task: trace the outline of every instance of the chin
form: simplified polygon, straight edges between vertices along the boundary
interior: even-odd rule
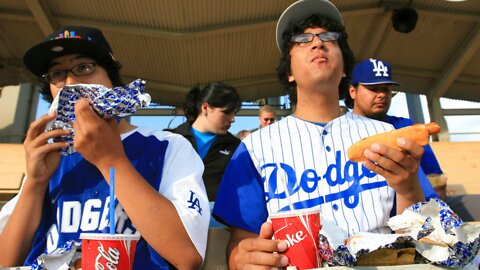
[[[223,130],[218,130],[214,133],[218,135],[223,135],[227,134],[228,130],[225,130],[221,129]]]

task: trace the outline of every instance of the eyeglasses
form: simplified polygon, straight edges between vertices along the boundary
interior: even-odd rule
[[[263,118],[263,119],[266,123],[267,121],[274,122],[275,120],[275,118]]]
[[[84,76],[88,75],[92,73],[96,70],[96,63],[82,63],[77,65],[70,69],[62,70],[58,70],[52,71],[43,75],[42,76],[45,82],[49,83],[50,84],[55,84],[66,79],[68,72],[72,72],[75,76]]]
[[[291,41],[295,42],[296,43],[308,43],[312,41],[316,35],[321,41],[326,42],[331,42],[339,40],[343,36],[341,33],[335,32],[322,32],[317,34],[309,33],[303,33],[297,34],[292,36]]]

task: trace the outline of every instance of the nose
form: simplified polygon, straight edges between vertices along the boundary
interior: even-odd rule
[[[65,79],[65,85],[68,85],[79,84],[80,82],[77,78],[72,72],[68,71]]]
[[[232,116],[229,120],[230,123],[234,123],[235,121],[235,116]]]
[[[313,44],[312,49],[317,49],[317,48],[321,49],[325,49],[325,47],[323,41],[322,42],[318,36],[314,36],[314,37],[311,43]]]

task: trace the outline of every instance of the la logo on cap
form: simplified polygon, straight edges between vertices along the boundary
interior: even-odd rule
[[[371,58],[368,60],[372,63],[373,67],[372,71],[376,73],[373,74],[377,77],[381,76],[383,77],[387,77],[389,76],[388,71],[388,66],[385,65],[382,61]]]

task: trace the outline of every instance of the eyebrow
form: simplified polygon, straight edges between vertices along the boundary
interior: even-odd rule
[[[73,58],[76,60],[83,59],[87,58],[85,59],[90,59],[95,60],[91,57],[86,55],[79,54],[81,55],[77,55]],[[47,67],[47,69],[49,69],[54,66],[61,64],[57,61],[52,61]]]

